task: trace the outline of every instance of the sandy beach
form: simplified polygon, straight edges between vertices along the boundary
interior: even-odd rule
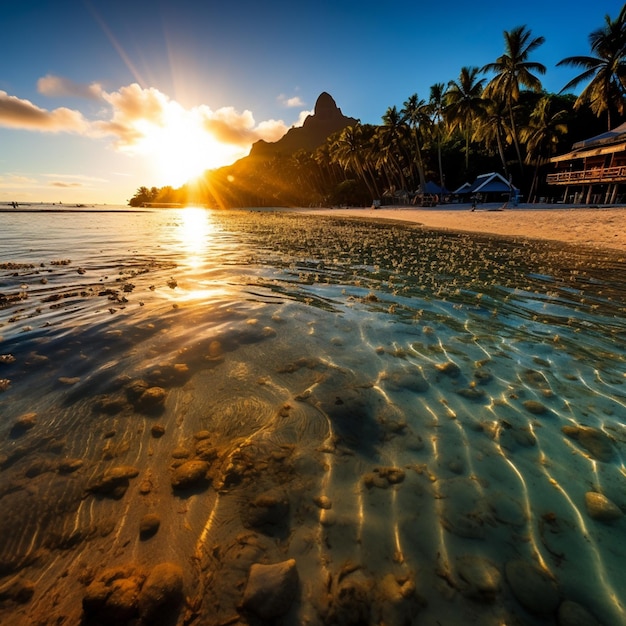
[[[379,209],[359,208],[313,210],[317,214],[336,215],[407,221],[438,229],[486,233],[510,236],[520,236],[537,239],[544,239],[626,251],[626,207],[597,208],[533,204],[499,210],[500,204],[479,206],[475,211],[471,211],[471,205],[445,205],[432,208],[398,207],[385,206]]]

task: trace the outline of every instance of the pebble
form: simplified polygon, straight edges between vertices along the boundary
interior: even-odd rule
[[[33,412],[22,415],[18,418],[11,429],[11,437],[19,436],[31,429],[36,425],[37,421],[37,414]]]
[[[141,412],[151,414],[159,412],[163,409],[166,396],[166,391],[161,387],[156,386],[154,387],[150,387],[144,391],[135,403],[135,408]]]
[[[79,469],[85,462],[81,459],[65,459],[59,463],[58,468],[59,473],[71,473]]]
[[[197,460],[194,460],[185,462],[176,468],[173,473],[171,479],[172,487],[176,489],[185,489],[193,486],[198,485],[206,480],[208,471],[210,466],[208,462]]]
[[[589,516],[593,519],[604,522],[611,522],[621,518],[623,514],[620,508],[605,496],[601,493],[589,491],[585,495],[585,503]]]
[[[147,538],[152,536],[157,533],[160,526],[160,517],[156,514],[152,513],[148,513],[141,518],[140,525],[140,536],[143,538]]]
[[[451,361],[442,364],[438,364],[435,366],[438,371],[452,378],[457,378],[461,375],[461,370],[459,366]]]
[[[248,610],[264,620],[274,620],[286,614],[289,610],[296,596],[298,588],[298,574],[295,559],[291,559],[278,563],[269,565],[261,564],[253,564],[250,569],[250,573],[245,589],[243,600],[243,606]]]
[[[332,503],[330,499],[326,496],[321,495],[323,496],[318,496],[313,499],[314,503],[321,509],[323,509],[328,510],[332,508]]]
[[[151,433],[154,438],[158,438],[162,437],[165,433],[165,427],[161,424],[156,424],[151,427]]]
[[[546,413],[550,410],[542,403],[538,401],[534,400],[527,400],[523,402],[523,406],[531,413],[537,415],[541,415]]]
[[[118,499],[124,495],[128,487],[130,478],[136,477],[140,472],[137,468],[130,466],[118,466],[109,469],[104,472],[99,479],[93,482],[88,488],[89,491],[109,496]]]

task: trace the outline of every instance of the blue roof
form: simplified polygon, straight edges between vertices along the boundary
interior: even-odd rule
[[[464,192],[475,193],[481,193],[504,192],[516,191],[517,189],[513,184],[508,181],[500,174],[496,172],[494,172],[487,174],[479,175],[472,184],[470,188]]]

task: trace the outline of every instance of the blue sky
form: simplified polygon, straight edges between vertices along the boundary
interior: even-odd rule
[[[547,41],[531,58],[548,67],[542,83],[548,91],[559,91],[576,73],[575,69],[554,67],[564,57],[588,53],[588,34],[603,25],[605,15],[617,16],[622,2],[541,1],[511,2],[371,2],[367,0],[299,3],[270,0],[266,2],[195,0],[0,0],[0,202],[126,203],[139,186],[177,185],[195,173],[245,155],[258,138],[274,141],[311,111],[320,92],[329,91],[345,114],[369,123],[379,123],[388,106],[400,106],[412,92],[427,100],[431,84],[457,79],[462,65],[481,66],[495,60],[503,51],[503,32],[522,24]]]

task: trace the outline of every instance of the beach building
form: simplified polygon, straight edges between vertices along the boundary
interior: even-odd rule
[[[549,159],[556,167],[556,171],[548,174],[546,182],[550,185],[563,187],[562,201],[566,203],[597,204],[614,204],[623,200],[623,195],[619,194],[620,185],[626,184],[626,122],[614,129],[591,138],[575,143],[570,152]]]
[[[452,193],[466,200],[474,196],[479,198],[484,202],[500,201],[504,198],[509,199],[514,202],[519,201],[519,190],[501,174],[496,172],[492,172],[477,176],[473,183],[465,183]]]

